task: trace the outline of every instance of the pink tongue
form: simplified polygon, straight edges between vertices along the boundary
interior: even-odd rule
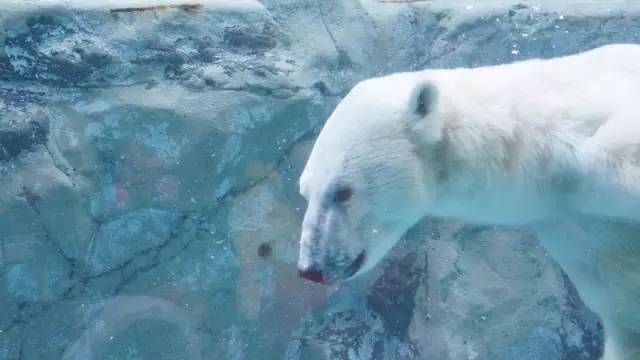
[[[322,283],[324,279],[323,278],[323,273],[319,271],[311,270],[309,271],[301,271],[299,272],[299,276],[308,280],[318,283]]]

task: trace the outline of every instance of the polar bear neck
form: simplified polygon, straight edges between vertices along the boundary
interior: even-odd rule
[[[579,179],[575,150],[583,139],[575,136],[569,136],[552,113],[525,113],[523,109],[494,101],[490,107],[485,97],[478,95],[475,103],[466,98],[463,104],[455,104],[449,99],[443,100],[444,136],[442,141],[431,149],[427,167],[441,169],[437,183],[437,205],[428,211],[433,215],[458,218],[475,223],[506,224],[518,225],[543,220],[562,211],[566,201],[577,188]],[[446,108],[467,110],[447,113]]]

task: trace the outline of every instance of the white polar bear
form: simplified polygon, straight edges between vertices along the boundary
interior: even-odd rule
[[[469,69],[430,70],[396,74],[360,82],[337,107],[318,137],[300,180],[300,191],[309,202],[303,224],[298,265],[301,277],[327,283],[344,280],[373,268],[412,225],[425,215],[460,218],[470,223],[529,226],[574,282],[585,302],[603,318],[607,340],[605,357],[611,359],[640,359],[640,109],[640,45],[609,45],[580,54],[548,60],[530,60],[512,64]]]

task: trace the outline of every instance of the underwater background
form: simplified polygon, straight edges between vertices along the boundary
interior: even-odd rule
[[[640,43],[640,3],[633,1],[462,1],[288,0],[126,1],[0,0],[0,359],[477,359],[595,359],[601,354],[603,334],[598,317],[584,307],[572,284],[528,232],[492,227],[474,227],[455,222],[426,219],[411,230],[382,266],[356,281],[336,286],[321,286],[297,278],[296,262],[300,225],[306,204],[297,191],[297,181],[313,141],[334,106],[358,80],[396,72],[430,68],[471,67],[569,54],[615,42]]]

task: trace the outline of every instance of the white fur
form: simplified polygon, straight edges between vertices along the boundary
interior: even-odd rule
[[[542,242],[572,279],[586,303],[603,317],[607,339],[606,357],[610,359],[640,359],[640,238],[640,171],[640,45],[610,45],[576,55],[548,60],[531,60],[512,64],[471,69],[430,70],[399,74],[363,81],[352,90],[331,116],[316,143],[301,179],[301,191],[311,203],[303,228],[300,263],[325,269],[333,256],[347,259],[331,266],[335,274],[360,251],[366,251],[367,257],[360,274],[375,265],[409,227],[424,215],[459,218],[472,223],[528,226],[536,230]],[[335,183],[346,183],[355,188],[353,200],[347,206],[329,202]],[[434,99],[426,116],[415,113],[419,95],[426,92]]]

